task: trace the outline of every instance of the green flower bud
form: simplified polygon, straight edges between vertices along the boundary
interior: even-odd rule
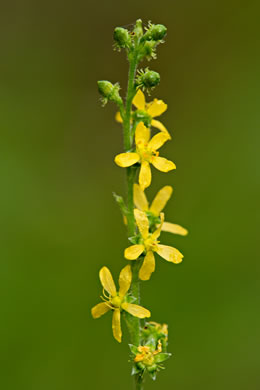
[[[159,24],[155,25],[152,25],[150,29],[150,31],[148,30],[149,31],[151,39],[157,41],[162,40],[165,36],[167,32],[167,28],[163,25]]]
[[[142,79],[144,86],[150,88],[154,87],[159,84],[160,80],[160,74],[157,72],[153,71],[149,71],[145,73]]]
[[[140,110],[135,110],[132,115],[133,120],[138,124],[139,122],[143,122],[146,127],[150,127],[151,126],[151,122],[152,118],[146,111]]]
[[[114,86],[111,82],[103,80],[99,81],[98,82],[98,90],[101,95],[105,98],[109,98],[112,93]]]
[[[135,27],[133,31],[135,35],[137,38],[141,38],[143,35],[142,20],[140,19],[139,18],[136,22],[136,23]]]
[[[158,72],[152,71],[147,68],[146,67],[145,71],[141,70],[140,72],[139,70],[139,75],[137,78],[136,82],[137,86],[138,86],[144,89],[152,89],[157,85],[159,84],[160,80],[160,75]]]
[[[111,82],[104,80],[100,80],[102,81],[98,81],[98,90],[102,97],[103,98],[102,101],[104,105],[106,104],[108,100],[112,101],[118,104],[122,104],[122,99],[119,94],[119,92],[120,88],[118,83],[114,84],[114,86]]]
[[[131,43],[131,39],[129,33],[126,29],[121,27],[117,27],[114,31],[114,39],[116,43],[119,48],[127,48],[129,47]]]
[[[152,58],[154,58],[155,60],[156,56],[155,50],[157,43],[155,41],[151,40],[152,41],[147,41],[144,43],[143,50],[143,55],[147,57],[148,60]]]

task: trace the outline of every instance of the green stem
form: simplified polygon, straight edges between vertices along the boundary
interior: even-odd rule
[[[135,386],[135,390],[143,390],[144,388],[143,380],[143,376],[138,374],[135,375],[135,380],[134,384]]]
[[[135,78],[138,60],[137,55],[134,52],[129,59],[130,62],[128,84],[123,124],[124,130],[124,142],[125,152],[131,151],[133,144],[133,136],[131,119],[132,101],[136,93],[135,82]],[[137,168],[134,166],[127,168],[127,204],[128,214],[127,218],[128,224],[128,231],[129,237],[135,236],[136,228],[134,214],[134,208],[133,189]],[[140,319],[136,317],[130,316],[126,322],[129,329],[132,344],[136,345],[140,345]],[[131,265],[133,277],[132,281],[131,290],[132,295],[135,299],[136,304],[140,304],[140,290],[138,274],[139,268],[139,261],[132,261]],[[143,390],[143,378],[138,373],[134,377],[134,385],[136,390]]]

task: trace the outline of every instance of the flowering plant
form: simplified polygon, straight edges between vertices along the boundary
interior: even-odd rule
[[[113,336],[120,343],[122,339],[121,316],[125,321],[129,331],[131,340],[130,349],[133,366],[132,373],[134,377],[136,389],[143,389],[145,372],[155,379],[159,370],[163,368],[162,363],[172,355],[167,352],[168,330],[168,325],[144,320],[151,316],[150,311],[140,305],[140,281],[150,280],[152,274],[155,270],[155,253],[167,261],[178,265],[184,257],[177,248],[160,244],[159,238],[162,231],[166,231],[184,236],[187,234],[187,230],[179,225],[164,221],[164,215],[163,210],[171,196],[173,191],[171,186],[165,186],[158,192],[150,206],[145,195],[145,189],[151,185],[152,177],[151,165],[162,172],[168,172],[177,168],[172,161],[160,156],[158,151],[165,143],[171,139],[170,133],[160,121],[154,119],[166,111],[167,105],[161,100],[155,99],[147,104],[144,91],[150,92],[160,81],[160,74],[147,68],[136,71],[141,60],[156,58],[156,47],[162,43],[167,31],[165,26],[149,22],[144,32],[142,20],[137,20],[131,32],[121,27],[117,27],[114,31],[115,48],[119,50],[125,49],[129,63],[129,77],[125,102],[120,95],[120,86],[104,80],[98,82],[98,88],[104,105],[109,101],[116,103],[119,110],[116,114],[116,120],[122,124],[124,141],[124,152],[119,154],[115,158],[115,163],[120,167],[126,168],[127,186],[127,197],[126,201],[120,196],[114,195],[123,215],[123,219],[128,231],[128,239],[132,245],[125,247],[124,258],[130,261],[121,271],[119,277],[119,290],[117,291],[112,275],[107,267],[102,267],[99,273],[100,280],[103,287],[103,301],[92,308],[92,316],[97,319],[108,311],[113,310],[112,323]],[[160,131],[151,137],[152,128]],[[138,184],[136,181],[138,171]]]

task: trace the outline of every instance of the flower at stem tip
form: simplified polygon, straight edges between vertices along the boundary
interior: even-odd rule
[[[158,150],[165,142],[169,140],[169,135],[162,132],[158,133],[150,139],[150,130],[145,126],[143,122],[141,122],[136,126],[135,136],[135,140],[136,148],[135,152],[121,153],[115,157],[115,162],[118,166],[123,167],[128,167],[133,165],[137,163],[141,163],[141,167],[139,175],[139,183],[142,189],[143,190],[151,185],[151,173],[150,164],[162,172],[168,172],[176,168],[175,164],[165,158],[159,156]]]
[[[99,277],[104,290],[103,289],[103,293],[104,297],[101,297],[104,302],[99,303],[91,309],[91,313],[94,318],[98,318],[110,310],[113,310],[112,327],[113,335],[116,340],[120,343],[122,338],[121,323],[120,316],[121,318],[121,311],[123,310],[136,317],[141,318],[147,318],[151,316],[150,311],[146,309],[141,306],[134,304],[128,302],[128,292],[130,288],[132,280],[132,273],[130,265],[128,265],[122,269],[119,276],[119,291],[117,292],[115,284],[112,275],[107,267],[102,267],[99,273]],[[104,294],[106,290],[109,295]]]
[[[167,109],[167,104],[163,102],[164,101],[159,99],[155,99],[147,104],[144,93],[139,89],[138,89],[132,103],[138,109],[131,114],[135,119],[144,118],[144,124],[148,127],[152,126],[167,134],[171,140],[171,137],[168,131],[164,125],[160,121],[153,119],[163,114]],[[123,122],[120,112],[117,112],[115,118],[119,123]]]
[[[141,236],[140,243],[131,246],[125,249],[124,254],[125,258],[129,260],[137,260],[145,251],[145,255],[143,263],[139,271],[139,278],[142,280],[149,280],[151,275],[155,269],[155,264],[154,251],[163,258],[168,261],[173,263],[178,264],[182,261],[183,255],[176,248],[169,246],[161,245],[158,239],[160,235],[164,221],[164,215],[165,214],[161,213],[160,218],[161,222],[159,227],[152,233],[149,232],[149,221],[147,216],[145,212],[135,209],[134,212],[135,219]]]

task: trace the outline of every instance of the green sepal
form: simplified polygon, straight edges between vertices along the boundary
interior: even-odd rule
[[[132,344],[128,344],[131,352],[135,355],[138,354],[138,347]]]
[[[171,357],[173,355],[170,353],[162,353],[164,352],[160,353],[154,356],[154,359],[155,363],[159,363],[163,362]]]
[[[151,232],[154,232],[152,231],[156,230],[157,226],[158,225],[162,222],[161,221],[160,217],[156,216],[151,212],[150,211],[146,211],[146,214],[148,218],[149,222],[149,227]]]
[[[140,243],[140,236],[138,235],[130,237],[128,239],[131,243],[135,245]]]
[[[142,373],[143,371],[139,369],[138,368],[135,363],[132,368],[131,375],[134,375]]]
[[[141,110],[137,110],[132,113],[132,118],[135,123],[136,121],[136,126],[139,122],[143,122],[146,127],[150,127],[151,125],[152,117],[145,111]]]
[[[147,370],[149,374],[153,380],[156,380],[157,368],[156,364],[154,364],[152,365],[147,367]]]
[[[146,367],[142,362],[138,362],[137,364],[136,362],[136,366],[139,370],[140,371],[142,372],[143,371],[147,368]]]

